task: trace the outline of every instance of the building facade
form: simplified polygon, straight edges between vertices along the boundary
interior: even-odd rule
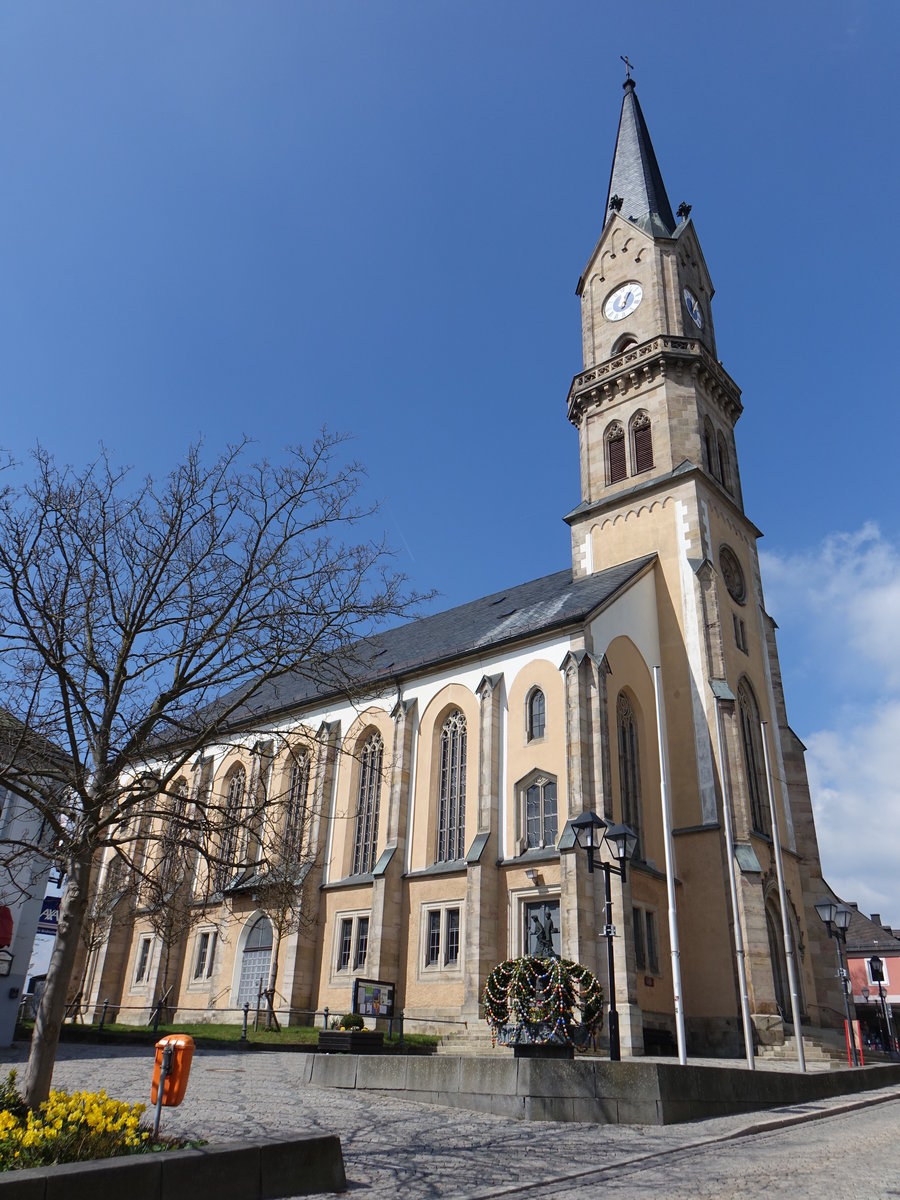
[[[743,509],[735,426],[743,410],[739,389],[719,362],[713,315],[713,286],[689,211],[673,214],[635,90],[627,79],[602,233],[579,279],[584,361],[568,392],[568,418],[578,435],[581,501],[565,519],[571,530],[571,568],[384,633],[367,646],[362,703],[317,694],[302,678],[281,685],[226,746],[213,748],[180,783],[184,795],[214,793],[224,813],[239,813],[247,793],[281,798],[276,837],[296,848],[304,912],[281,937],[258,902],[267,871],[264,834],[232,834],[227,818],[218,843],[233,860],[216,880],[196,864],[189,887],[211,899],[166,947],[138,905],[122,910],[85,967],[85,998],[96,1008],[106,998],[140,1021],[161,997],[182,1019],[236,1019],[267,983],[277,945],[276,1009],[297,1019],[349,1010],[355,978],[391,982],[410,1031],[478,1021],[484,979],[497,962],[537,949],[549,931],[554,951],[606,976],[603,904],[569,824],[586,809],[633,826],[640,842],[626,882],[614,886],[616,974],[623,1052],[640,1053],[672,1039],[675,1005],[669,931],[661,778],[668,778],[685,1022],[691,1052],[741,1053],[741,1023],[725,821],[733,821],[737,911],[746,958],[748,1000],[758,1040],[780,1041],[791,1012],[784,940],[785,916],[795,944],[804,1022],[827,1025],[841,1006],[828,941],[812,906],[824,889],[801,744],[788,725],[772,620],[765,611],[756,544],[759,533]],[[783,914],[776,884],[773,835],[781,840],[788,912]],[[770,758],[776,831],[772,822],[763,740]]]

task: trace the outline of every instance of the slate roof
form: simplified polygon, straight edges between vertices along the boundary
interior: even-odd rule
[[[858,953],[862,952],[868,957],[877,954],[882,957],[886,955],[900,955],[900,942],[889,927],[884,926],[861,912],[854,905],[850,903],[851,917],[846,936],[847,951]]]
[[[574,581],[569,569],[512,587],[457,607],[398,626],[356,644],[347,659],[339,663],[332,680],[307,676],[301,669],[265,685],[253,699],[236,711],[228,724],[239,724],[304,706],[347,691],[334,681],[350,676],[355,687],[367,687],[493,650],[528,637],[569,626],[582,621],[642,573],[657,557],[651,554]]]
[[[609,202],[614,194],[622,198],[621,216],[633,221],[654,236],[672,237],[676,224],[646,124],[636,93],[634,80],[629,78],[623,85],[625,90],[605,212],[604,221],[610,217]]]

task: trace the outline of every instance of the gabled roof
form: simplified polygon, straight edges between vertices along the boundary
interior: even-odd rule
[[[622,199],[621,216],[634,222],[654,236],[671,237],[675,232],[676,224],[646,124],[636,93],[634,79],[628,78],[623,85],[625,90],[604,218],[604,224],[610,215],[609,202],[615,195]]]
[[[391,629],[355,645],[333,678],[309,678],[300,665],[295,672],[265,684],[253,699],[236,711],[228,724],[233,725],[301,707],[346,693],[332,681],[342,674],[357,688],[369,688],[449,663],[487,654],[503,646],[582,622],[655,562],[654,554],[575,580],[568,569],[481,598],[474,601]]]

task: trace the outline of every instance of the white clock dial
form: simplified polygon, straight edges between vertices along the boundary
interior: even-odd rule
[[[699,301],[689,287],[684,287],[683,292],[684,302],[688,312],[698,329],[702,329],[703,325],[703,316]]]
[[[630,282],[619,287],[609,296],[604,307],[604,316],[611,321],[617,321],[623,319],[636,310],[642,300],[643,292],[641,285],[635,282]]]

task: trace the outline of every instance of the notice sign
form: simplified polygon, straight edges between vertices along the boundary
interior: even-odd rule
[[[42,934],[56,935],[58,927],[60,901],[60,897],[45,897],[43,901],[37,928],[37,933]]]
[[[394,995],[395,985],[391,982],[358,979],[354,981],[353,1004],[353,1012],[366,1016],[388,1018],[392,1018],[394,1014]]]

